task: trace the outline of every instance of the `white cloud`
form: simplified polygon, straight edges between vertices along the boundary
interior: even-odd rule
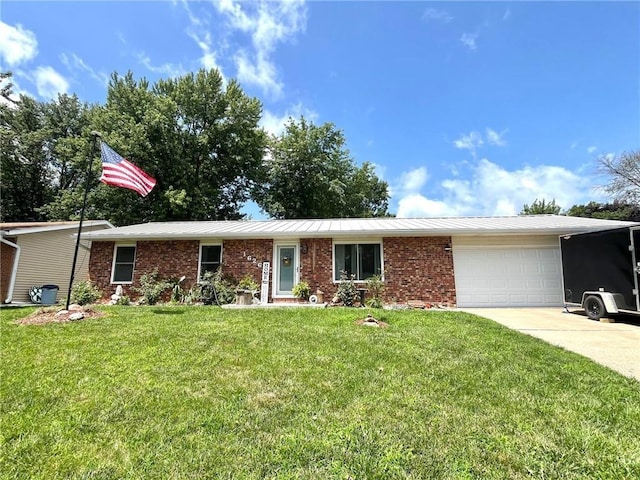
[[[521,211],[524,204],[530,204],[536,199],[554,200],[565,210],[576,204],[582,204],[592,200],[599,201],[603,196],[594,189],[590,178],[561,167],[544,165],[534,166],[525,166],[516,170],[508,170],[486,159],[482,159],[467,169],[468,178],[451,178],[440,182],[436,187],[441,192],[438,196],[412,192],[403,195],[398,201],[397,217],[431,217],[435,216],[516,215]]]
[[[511,15],[511,13],[510,9],[506,9],[503,15],[502,20],[505,21],[509,19]]]
[[[440,10],[432,8],[427,8],[423,14],[422,18],[427,21],[432,20],[441,22],[445,23],[449,23],[453,18],[448,12],[444,10]]]
[[[246,44],[233,46],[225,45],[233,51],[224,57],[233,58],[237,71],[236,76],[241,83],[256,86],[274,97],[280,97],[283,87],[278,74],[278,70],[273,60],[273,54],[278,44],[294,39],[297,34],[304,31],[306,27],[307,15],[305,4],[303,0],[292,0],[280,2],[261,1],[257,2],[240,2],[232,0],[219,0],[213,3],[216,10],[226,21],[227,33],[216,25],[216,35],[222,38],[222,42],[233,39],[237,40],[238,33],[248,35],[250,39],[250,48]],[[213,46],[207,33],[202,33],[204,29],[209,28],[206,21],[192,14],[186,1],[182,1],[191,19],[192,28],[195,32],[189,33],[203,51],[202,63],[216,65],[219,52]]]
[[[492,145],[499,146],[506,146],[506,140],[504,140],[504,135],[506,134],[507,130],[499,133],[489,128],[486,129],[487,138],[487,142]]]
[[[60,58],[64,65],[71,70],[80,70],[85,72],[89,74],[91,78],[92,78],[101,84],[106,87],[109,82],[109,75],[102,72],[98,72],[86,64],[79,56],[74,53],[68,55],[63,53]]]
[[[440,217],[459,216],[464,214],[457,210],[455,206],[442,201],[429,199],[420,194],[411,194],[400,199],[398,206],[397,217],[402,218]]]
[[[426,167],[423,166],[408,172],[404,172],[401,176],[401,191],[408,192],[415,192],[420,190],[426,183],[428,179],[428,173]]]
[[[269,133],[275,135],[279,135],[283,133],[286,125],[290,118],[297,119],[303,116],[308,120],[313,122],[317,121],[318,114],[314,111],[302,106],[302,104],[298,103],[286,110],[282,115],[278,115],[268,110],[264,111],[259,123],[259,125]]]
[[[271,62],[260,55],[256,59],[252,60],[246,52],[242,52],[234,57],[237,69],[237,79],[242,83],[257,85],[267,92],[274,96],[280,96],[283,87],[282,83],[277,80],[277,74],[275,65]]]
[[[15,27],[0,21],[0,56],[8,66],[13,67],[33,59],[38,54],[36,35],[32,32],[25,29],[19,24]]]
[[[55,99],[57,95],[67,93],[69,88],[69,82],[61,75],[51,67],[47,66],[48,67],[38,67],[34,72],[36,88],[40,96],[47,99]]]
[[[590,146],[587,148],[587,152],[590,154],[593,154],[597,149],[597,147],[595,146]]]
[[[478,38],[478,34],[465,33],[461,36],[460,40],[463,44],[471,50],[476,50],[477,48],[476,39]]]
[[[453,142],[455,147],[459,149],[466,149],[470,151],[475,158],[477,149],[484,144],[482,137],[480,133],[476,131],[472,131],[467,135],[463,135],[457,139]]]
[[[157,73],[169,76],[175,78],[187,74],[189,71],[179,64],[177,65],[169,63],[165,63],[160,65],[154,65],[151,60],[149,56],[141,52],[137,54],[138,61],[148,70],[154,73]]]

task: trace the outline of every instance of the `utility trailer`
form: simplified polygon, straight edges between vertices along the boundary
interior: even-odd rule
[[[590,319],[598,320],[602,317],[621,313],[640,315],[640,225],[622,228],[561,236],[560,243],[562,262],[562,271],[565,306],[578,306],[583,308]]]

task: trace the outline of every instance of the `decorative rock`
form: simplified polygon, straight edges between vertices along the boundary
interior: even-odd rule
[[[56,317],[65,315],[69,313],[69,310],[59,310],[55,315]]]
[[[85,317],[84,313],[80,312],[77,312],[72,314],[68,317],[70,321],[74,321],[81,320]]]
[[[78,310],[82,310],[83,307],[81,305],[77,304],[74,303],[69,306],[69,310],[73,310],[77,311]]]

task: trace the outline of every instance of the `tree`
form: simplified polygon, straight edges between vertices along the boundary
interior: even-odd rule
[[[525,204],[524,205],[520,215],[527,215],[550,214],[554,214],[556,215],[560,213],[561,207],[555,203],[555,199],[548,203],[544,200],[546,199],[538,200],[537,197],[531,205]]]
[[[640,151],[632,151],[628,152],[624,152],[618,156],[601,155],[598,159],[601,172],[611,177],[611,182],[604,187],[605,191],[610,194],[616,199],[640,205]]]
[[[247,97],[233,79],[224,86],[218,70],[201,70],[175,79],[161,80],[151,87],[146,79],[135,80],[131,71],[123,77],[113,74],[109,85],[106,105],[98,109],[91,124],[116,151],[154,177],[158,184],[147,197],[140,197],[132,191],[99,184],[100,162],[95,162],[91,176],[86,218],[105,218],[117,225],[154,221],[241,219],[240,208],[250,196],[264,156],[265,134],[258,126],[262,106],[257,99]],[[72,218],[76,215],[84,187],[81,183],[59,193],[49,212],[54,216]]]
[[[0,186],[0,195],[2,199],[0,206],[0,218],[4,221],[40,221],[44,219],[38,209],[48,202],[52,197],[50,178],[45,147],[47,137],[44,126],[44,113],[42,104],[26,96],[20,96],[19,100],[13,105],[5,103],[0,103],[0,168],[2,179]]]
[[[271,138],[267,156],[264,163],[264,183],[253,198],[262,209],[274,218],[332,218],[388,216],[388,185],[375,175],[373,166],[366,162],[360,167],[356,167],[345,146],[344,134],[329,122],[317,127],[302,116],[298,122],[290,118],[283,134]]]
[[[565,213],[569,216],[594,218],[614,220],[633,221],[640,222],[640,205],[636,205],[616,200],[611,203],[606,203],[590,202],[585,205],[574,205]]]

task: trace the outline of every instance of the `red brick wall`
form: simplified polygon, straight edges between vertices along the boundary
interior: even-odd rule
[[[237,281],[241,280],[244,276],[249,275],[260,285],[261,282],[262,267],[258,265],[265,261],[271,262],[271,268],[273,268],[272,258],[273,252],[273,241],[269,239],[263,239],[261,240],[225,240],[223,244],[223,273],[232,277]],[[269,289],[270,297],[273,290],[271,275]]]
[[[132,285],[122,285],[124,294],[136,299],[138,294],[132,291],[132,287],[139,286],[138,280],[142,275],[153,272],[156,268],[160,279],[186,277],[181,286],[186,289],[190,288],[197,280],[199,253],[199,241],[138,241],[136,245],[136,255]],[[100,242],[93,241],[92,245],[89,268],[89,278],[103,293],[103,298],[108,298],[114,293],[117,286],[110,283],[114,251],[114,242],[110,241]]]
[[[384,258],[385,296],[387,301],[393,301],[404,302],[408,300],[421,300],[426,302],[447,304],[453,306],[456,302],[455,286],[452,251],[444,249],[451,246],[451,237],[390,237],[383,240]]]
[[[308,282],[311,288],[311,293],[315,294],[318,288],[324,292],[324,300],[330,302],[337,289],[337,285],[333,283],[333,276],[332,264],[333,260],[332,245],[332,239],[328,238],[322,238],[318,239],[304,239],[300,241],[301,254],[300,252],[301,265],[300,276],[301,280]],[[306,253],[303,252],[306,247]]]
[[[196,240],[179,240],[177,241],[138,241],[136,245],[136,254],[134,270],[134,282],[136,283],[142,275],[151,273],[157,268],[159,278],[164,279],[185,277],[182,288],[187,289],[197,282],[199,251],[200,242]]]
[[[109,241],[92,241],[89,264],[88,274],[89,280],[95,284],[103,293],[103,297],[108,298],[115,292],[115,286],[110,285],[111,272],[115,242]]]
[[[450,237],[389,237],[383,239],[385,290],[385,302],[404,302],[408,300],[421,300],[427,302],[455,305],[456,301],[452,251],[444,249],[452,244]],[[142,274],[152,272],[157,266],[160,278],[187,276],[183,287],[188,288],[196,281],[198,267],[199,241],[146,241],[137,243],[134,283]],[[324,292],[326,301],[330,301],[338,288],[332,279],[333,243],[330,238],[302,239],[300,243],[300,278],[308,282],[314,294],[318,288]],[[261,268],[258,264],[264,261],[273,262],[273,240],[226,240],[223,244],[223,272],[238,281],[248,274],[259,284],[261,280]],[[115,290],[115,286],[110,284],[114,247],[114,242],[93,242],[89,270],[90,279],[102,289],[107,299]],[[136,297],[125,285],[124,290],[127,295]],[[270,300],[273,290],[272,280],[270,275]]]

